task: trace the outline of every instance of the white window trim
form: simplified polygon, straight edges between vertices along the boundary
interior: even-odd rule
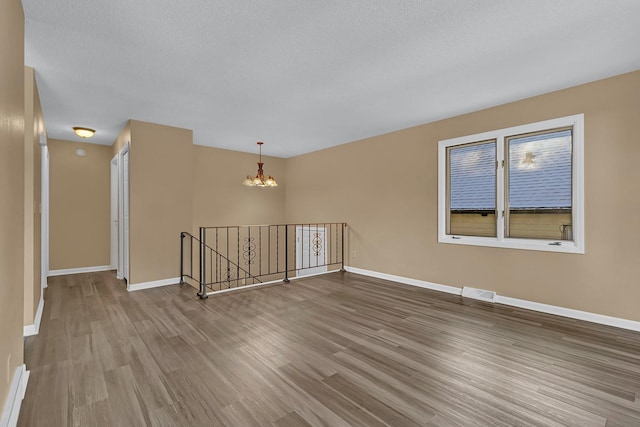
[[[584,113],[570,116],[487,132],[439,141],[438,146],[438,242],[442,243],[493,247],[530,250],[585,254],[584,195]],[[569,126],[573,127],[573,174],[572,209],[573,221],[572,225],[574,241],[563,241],[535,239],[508,238],[504,236],[504,219],[501,215],[497,215],[497,237],[483,237],[450,235],[446,233],[446,185],[447,181],[446,152],[448,147],[480,141],[495,139],[497,151],[496,156],[500,165],[504,159],[504,137]],[[497,171],[496,178],[497,212],[502,212],[504,208],[504,167],[500,166]]]

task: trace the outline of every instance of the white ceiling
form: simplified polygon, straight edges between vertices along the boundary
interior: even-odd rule
[[[70,128],[74,125],[97,128],[93,143],[111,144],[129,118],[193,129],[194,143],[256,153],[255,141],[264,140],[264,154],[288,157],[639,69],[640,65],[640,0],[308,0],[23,0],[26,20],[26,64],[35,68],[49,137],[79,141]]]

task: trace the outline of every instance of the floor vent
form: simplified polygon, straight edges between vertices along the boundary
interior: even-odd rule
[[[479,289],[468,287],[463,287],[462,292],[462,296],[465,297],[481,300],[485,301],[494,302],[496,295],[494,291]]]

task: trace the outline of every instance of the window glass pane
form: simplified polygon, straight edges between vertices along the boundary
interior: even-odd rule
[[[506,223],[506,236],[520,238],[532,238],[558,240],[572,240],[572,129],[563,129],[528,135],[523,135],[507,138],[508,219]]]
[[[496,219],[495,215],[496,203],[496,140],[457,146],[448,149],[449,184],[448,188],[449,212],[448,224],[449,228],[449,234],[456,235],[496,237]]]

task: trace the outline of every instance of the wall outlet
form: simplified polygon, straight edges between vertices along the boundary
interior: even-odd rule
[[[356,250],[352,250],[352,258],[356,258],[357,256],[357,252]]]

